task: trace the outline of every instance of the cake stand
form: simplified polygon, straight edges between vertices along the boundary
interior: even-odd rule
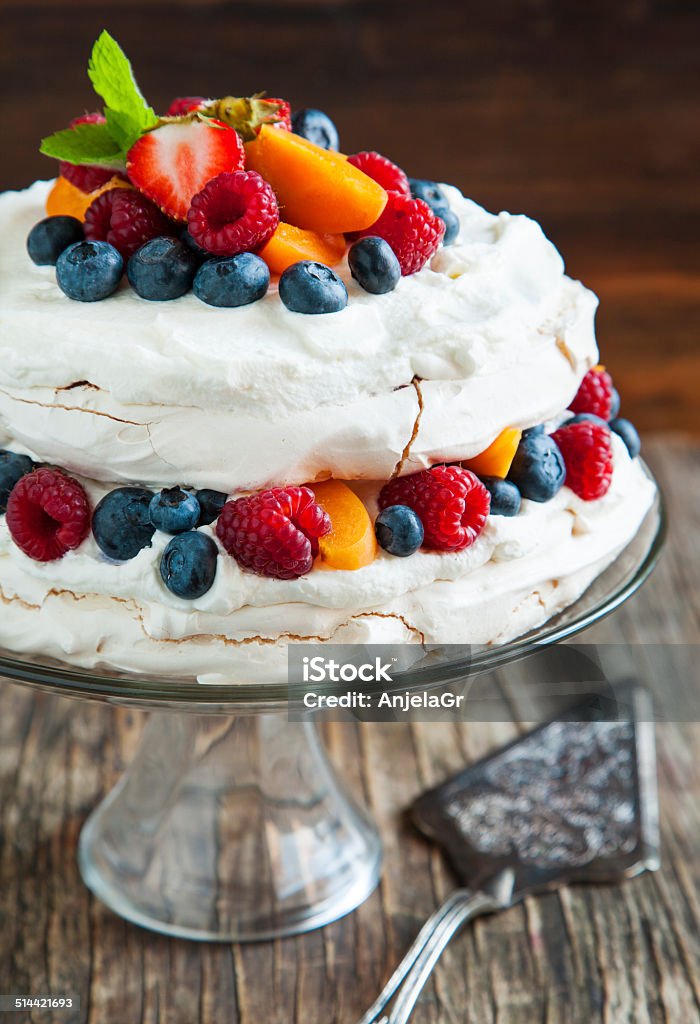
[[[79,860],[84,882],[114,912],[137,924],[171,936],[202,940],[251,941],[295,934],[327,924],[357,907],[378,884],[382,846],[372,822],[350,797],[324,752],[313,720],[289,721],[287,702],[295,697],[294,688],[259,680],[231,685],[204,686],[193,681],[79,670],[57,662],[0,652],[0,674],[50,692],[151,710],[136,757],[114,789],[89,817],[80,837]],[[402,689],[444,686],[496,668],[578,633],[619,606],[646,580],[662,547],[665,525],[663,506],[659,496],[632,542],[576,603],[532,633],[506,645],[460,653],[393,676]]]

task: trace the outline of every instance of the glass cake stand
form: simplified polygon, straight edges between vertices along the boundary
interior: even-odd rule
[[[196,682],[105,671],[84,671],[48,659],[19,657],[0,650],[0,674],[50,692],[151,710],[137,754],[117,785],[88,818],[80,837],[79,860],[83,879],[95,895],[119,915],[139,925],[173,936],[199,940],[252,941],[294,934],[322,926],[353,910],[371,893],[380,878],[381,848],[378,834],[368,816],[354,803],[326,756],[312,720],[288,721],[288,701],[295,698],[294,688],[259,680],[231,685],[204,686]],[[393,675],[401,690],[445,685],[486,672],[576,634],[618,607],[642,585],[654,566],[663,542],[666,521],[660,495],[635,538],[577,602],[541,627],[511,643],[442,659]]]

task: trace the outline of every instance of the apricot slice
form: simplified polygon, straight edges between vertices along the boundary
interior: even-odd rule
[[[336,234],[363,230],[375,223],[386,205],[387,193],[378,183],[348,162],[345,156],[334,151],[326,150],[291,132],[278,130],[268,125],[263,125],[257,137],[245,145],[247,169],[257,171],[272,187],[277,195],[281,214],[285,222],[323,234]]]
[[[486,476],[492,476],[505,479],[508,473],[523,432],[516,428],[509,427],[504,429],[486,449],[474,458],[462,462],[463,466],[479,475]]]
[[[310,484],[318,503],[329,515],[331,522],[331,532],[319,539],[319,548],[322,561],[333,569],[355,570],[370,564],[376,556],[377,545],[373,524],[363,503],[343,481],[331,480]]]
[[[329,266],[335,266],[343,257],[346,250],[346,242],[343,234],[327,234],[323,235],[285,223],[280,222],[273,235],[258,254],[267,264],[271,272],[281,274],[291,265],[301,260],[315,260]]]
[[[52,216],[64,215],[71,216],[83,221],[88,208],[95,199],[106,191],[115,188],[134,188],[131,184],[123,179],[116,176],[110,180],[104,185],[90,193],[83,192],[62,176],[58,176],[47,197],[45,206],[47,215]]]

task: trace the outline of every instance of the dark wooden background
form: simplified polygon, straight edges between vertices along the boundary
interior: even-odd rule
[[[18,187],[52,170],[36,150],[39,137],[95,103],[84,71],[91,43],[102,26],[110,29],[130,55],[149,101],[162,108],[174,94],[242,94],[261,89],[290,98],[294,106],[319,105],[336,119],[345,151],[379,148],[412,173],[454,182],[487,208],[526,212],[538,218],[565,256],[570,273],[583,279],[600,294],[599,336],[605,360],[623,391],[625,413],[646,429],[688,429],[700,434],[700,258],[700,58],[700,6],[696,0],[471,0],[321,0],[264,2],[119,0],[109,4],[87,0],[2,0],[0,73],[3,101],[3,136],[0,187]]]

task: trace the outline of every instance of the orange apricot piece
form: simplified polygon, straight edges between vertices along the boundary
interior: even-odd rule
[[[523,432],[516,428],[510,427],[504,429],[486,449],[474,458],[462,462],[463,466],[479,475],[499,477],[505,479],[509,471]]]
[[[116,176],[111,179],[104,185],[90,193],[85,193],[63,177],[58,176],[47,197],[45,206],[47,215],[52,216],[64,215],[71,216],[83,221],[88,208],[97,197],[107,191],[114,188],[134,188],[130,183]]]
[[[318,503],[329,515],[331,522],[331,532],[319,539],[319,550],[322,561],[332,569],[355,570],[370,564],[377,555],[377,544],[373,524],[363,503],[343,481],[331,480],[310,484]]]
[[[280,222],[273,235],[258,254],[267,264],[271,272],[281,274],[291,265],[301,260],[314,260],[329,266],[333,266],[340,262],[346,252],[346,241],[342,234],[327,234],[323,235],[285,223]]]
[[[280,131],[271,126],[263,125],[256,138],[245,145],[247,169],[257,171],[272,187],[277,195],[281,214],[285,222],[323,234],[337,234],[363,230],[375,223],[387,203],[387,193],[380,185],[363,172],[349,163],[344,155],[324,149],[290,131]]]

